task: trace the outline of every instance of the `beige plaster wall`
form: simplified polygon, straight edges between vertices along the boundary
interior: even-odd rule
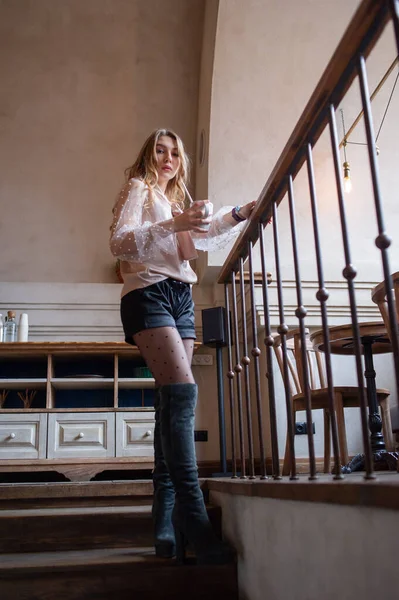
[[[112,258],[107,247],[112,203],[123,181],[123,171],[134,159],[145,138],[155,128],[164,126],[174,128],[183,138],[191,155],[195,155],[198,86],[204,5],[202,0],[0,0],[0,192],[1,206],[0,245],[1,249],[0,280],[22,282],[115,282]]]
[[[243,3],[239,0],[220,0],[212,99],[210,147],[209,193],[218,204],[241,203],[257,198],[286,142],[358,4],[358,0],[315,1],[275,0],[249,0]],[[209,265],[221,264],[222,253],[209,256]]]

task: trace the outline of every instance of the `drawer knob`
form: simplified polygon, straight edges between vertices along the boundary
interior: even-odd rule
[[[149,431],[146,431],[145,436],[148,437],[152,435],[152,431],[151,430],[147,430]]]
[[[14,439],[16,436],[16,434],[12,432],[13,433],[10,433],[9,437],[10,439]]]
[[[84,437],[84,433],[82,432],[81,431],[78,435],[78,439],[79,437],[80,439]]]

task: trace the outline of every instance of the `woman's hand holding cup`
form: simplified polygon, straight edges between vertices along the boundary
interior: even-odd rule
[[[180,214],[174,217],[174,228],[175,232],[184,231],[192,231],[202,233],[208,231],[212,219],[213,209],[212,203],[208,200],[200,200],[192,203],[191,206]]]
[[[208,200],[203,200],[201,201],[196,201],[192,204],[196,205],[200,205],[197,207],[200,208],[201,212],[202,219],[202,223],[200,227],[200,230],[205,232],[209,230],[210,224],[212,220],[213,212],[213,203]]]

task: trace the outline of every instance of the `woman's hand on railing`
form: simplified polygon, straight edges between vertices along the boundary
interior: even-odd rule
[[[234,227],[239,223],[244,221],[248,219],[257,201],[252,201],[242,206],[238,206],[234,207],[233,211],[226,213],[223,217],[223,219]]]
[[[256,203],[256,201],[251,201],[240,208],[239,212],[239,216],[245,219],[248,219]]]

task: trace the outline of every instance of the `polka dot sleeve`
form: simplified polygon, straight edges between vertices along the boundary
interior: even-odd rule
[[[231,206],[225,206],[216,212],[213,217],[209,230],[205,233],[191,233],[196,249],[204,251],[215,251],[223,249],[228,246],[233,244],[241,232],[245,225],[245,221],[234,226],[227,222],[223,219],[224,215],[231,212],[233,207]]]
[[[161,222],[152,222],[148,220],[144,220],[144,216],[151,215],[151,201],[147,187],[141,180],[131,179],[121,190],[113,210],[113,220],[111,228],[110,248],[113,255],[122,260],[143,263],[161,258],[166,254],[175,254],[177,250],[176,243],[176,235],[169,229],[163,226]]]

